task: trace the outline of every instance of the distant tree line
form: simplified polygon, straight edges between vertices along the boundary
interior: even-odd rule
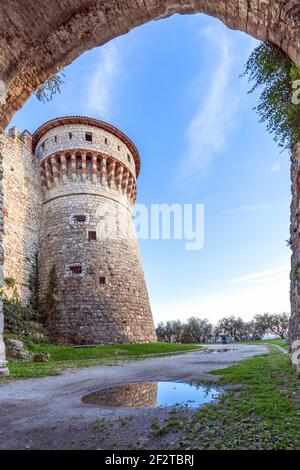
[[[203,319],[196,317],[191,317],[185,322],[181,322],[180,320],[168,321],[166,323],[160,322],[155,330],[159,341],[182,343],[201,343],[218,341],[224,337],[228,340],[238,341],[261,340],[263,336],[268,334],[277,336],[283,339],[286,337],[288,328],[289,314],[284,312],[279,314],[273,314],[267,313],[255,315],[251,321],[245,322],[239,317],[232,316],[223,318],[219,320],[217,326],[213,326],[208,319]]]

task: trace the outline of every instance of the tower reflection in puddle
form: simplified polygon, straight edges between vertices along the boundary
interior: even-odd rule
[[[139,383],[123,384],[118,386],[96,391],[83,397],[82,400],[85,403],[109,407],[118,407],[141,408],[153,407],[157,406],[157,398],[158,386],[156,382],[147,382],[143,383]]]
[[[86,404],[96,405],[102,407],[148,408],[160,406],[171,406],[182,405],[190,407],[196,407],[210,403],[217,399],[223,392],[221,388],[203,386],[177,382],[165,382],[151,382],[123,384],[108,388],[95,391],[82,397],[82,401]]]

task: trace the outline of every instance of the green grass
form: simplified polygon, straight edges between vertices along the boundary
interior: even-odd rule
[[[254,341],[243,341],[236,343],[228,343],[231,344],[260,344],[277,345],[283,347],[284,349],[288,349],[289,346],[288,345],[285,341],[279,338],[275,338],[275,339],[262,340]]]
[[[40,344],[28,343],[27,345],[32,353],[38,353],[49,352],[51,355],[51,361],[42,363],[30,362],[9,362],[10,378],[15,378],[38,377],[61,374],[66,369],[74,367],[85,367],[106,364],[114,364],[117,360],[124,359],[128,360],[138,358],[143,358],[155,354],[157,355],[183,352],[198,348],[198,346],[187,344],[174,344],[157,342],[159,343],[137,344],[121,344],[79,348],[68,346],[64,346],[49,344]]]
[[[230,344],[265,344],[272,345],[272,344],[280,346],[288,350],[288,344],[283,340],[279,338],[275,338],[275,339],[262,340],[252,341],[247,341],[231,342],[227,343]],[[216,346],[221,343],[206,343],[212,345],[216,345]]]
[[[226,369],[210,372],[221,377],[220,385],[231,387],[222,398],[220,403],[200,408],[194,413],[184,428],[179,447],[183,449],[258,449],[262,450],[275,449],[300,449],[300,376],[291,368],[290,357],[272,347],[270,354],[249,359]],[[169,431],[168,421],[162,426]]]

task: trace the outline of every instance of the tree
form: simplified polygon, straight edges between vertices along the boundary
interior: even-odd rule
[[[284,339],[286,335],[288,327],[289,321],[289,315],[284,312],[280,314],[274,314],[266,313],[259,315],[254,316],[254,320],[264,333],[268,333],[277,335]]]
[[[163,322],[159,322],[156,329],[156,333],[158,341],[165,341],[165,327]]]
[[[159,323],[156,329],[157,338],[161,341],[170,342],[176,342],[176,343],[181,341],[181,338],[183,329],[183,325],[180,320],[175,320],[177,321],[169,321],[165,324],[162,322]]]
[[[259,332],[261,335],[262,336],[268,333],[269,331],[270,326],[271,322],[271,316],[269,313],[265,313],[263,314],[259,314],[255,315],[253,321],[255,325],[257,332]]]
[[[213,327],[207,319],[202,319],[194,317],[190,317],[184,325],[182,335],[182,341],[186,343],[201,343],[206,342],[211,335],[213,331]]]
[[[182,334],[183,330],[183,325],[181,321],[179,320],[175,320],[177,321],[172,321],[171,324],[172,335],[175,342],[178,343],[181,341]]]
[[[295,143],[300,142],[300,104],[296,104],[292,102],[293,90],[293,83],[300,79],[300,72],[296,66],[285,52],[280,48],[269,42],[262,42],[251,54],[245,66],[245,70],[243,76],[247,76],[249,81],[255,83],[249,93],[252,93],[258,89],[263,88],[256,109],[260,117],[260,122],[266,122],[268,131],[274,134],[275,141],[277,141],[281,147],[291,149]]]
[[[248,333],[251,339],[254,340],[259,340],[263,338],[267,331],[267,329],[264,323],[260,323],[260,322],[253,319],[253,320],[247,323],[247,327]]]
[[[66,77],[65,76],[64,72],[60,72],[60,73],[52,75],[49,79],[44,82],[37,90],[35,94],[38,100],[44,103],[47,102],[51,101],[54,95],[58,93],[60,94],[61,92],[61,86],[64,82],[63,77]]]
[[[241,340],[245,330],[243,320],[239,317],[232,316],[230,317],[225,317],[220,320],[219,320],[218,324],[217,329],[220,335],[221,334],[231,336],[235,341],[239,341]]]
[[[284,312],[280,314],[274,314],[270,316],[270,322],[269,329],[270,333],[272,333],[278,335],[283,339],[285,338],[287,333],[289,322],[289,315]]]

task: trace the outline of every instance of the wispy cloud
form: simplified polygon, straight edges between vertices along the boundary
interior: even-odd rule
[[[281,166],[280,162],[276,161],[275,162],[271,164],[270,168],[270,172],[272,173],[276,173],[280,171],[281,167]]]
[[[275,268],[246,275],[238,278],[227,281],[230,284],[253,283],[266,283],[282,277],[287,277],[289,272],[289,265],[287,264]]]
[[[117,44],[115,43],[110,43],[99,48],[98,56],[94,72],[88,81],[87,88],[87,104],[89,111],[100,116],[100,117],[105,118],[111,114],[112,110],[112,105],[114,101],[115,91],[121,70],[121,58]]]
[[[205,40],[208,41],[208,47],[212,48],[218,59],[218,66],[212,75],[211,73],[212,80],[207,92],[207,95],[204,103],[200,100],[197,110],[188,128],[187,135],[187,152],[182,163],[181,174],[184,177],[193,175],[197,177],[202,177],[206,175],[209,166],[213,158],[218,154],[223,151],[226,146],[229,137],[234,126],[234,117],[238,102],[238,95],[231,85],[231,75],[233,67],[233,60],[234,54],[232,42],[227,31],[220,25],[207,27],[201,34],[205,36]],[[198,78],[199,86],[203,79],[203,74],[201,73]]]
[[[260,168],[254,172],[253,177],[256,177],[262,174],[270,174],[279,173],[281,169],[281,163],[277,160],[269,164]]]
[[[260,204],[254,204],[246,205],[231,209],[225,211],[222,213],[226,215],[231,214],[235,214],[247,212],[253,212],[265,210],[270,209],[275,209],[283,207],[285,207],[285,205],[280,203],[264,203]]]

